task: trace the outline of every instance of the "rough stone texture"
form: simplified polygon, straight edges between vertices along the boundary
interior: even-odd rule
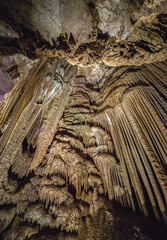
[[[32,0],[11,0],[7,1],[1,0],[0,5],[0,55],[1,72],[0,79],[2,94],[12,89],[5,97],[4,101],[0,102],[0,239],[5,240],[65,240],[77,239],[82,240],[165,240],[167,235],[165,224],[167,224],[167,164],[166,160],[167,152],[166,144],[167,128],[167,106],[166,102],[167,92],[167,22],[166,1],[144,0],[103,1],[57,0],[38,1]],[[18,53],[24,55],[5,56]]]
[[[150,63],[154,61],[161,61],[166,59],[167,53],[166,30],[167,32],[167,16],[166,1],[132,1],[128,0],[120,1],[104,0],[106,1],[82,1],[78,0],[66,1],[53,0],[45,1],[26,0],[22,1],[6,1],[2,0],[0,4],[0,15],[1,21],[7,22],[16,32],[20,38],[7,38],[1,37],[1,43],[0,52],[8,54],[21,53],[32,58],[45,57],[53,58],[57,57],[62,58],[66,58],[71,64],[85,66],[99,64],[101,61],[110,66],[131,65],[141,65],[145,63]]]
[[[148,11],[150,13],[158,11],[156,10],[163,12],[166,10],[167,6],[167,1],[165,0],[145,0],[143,5],[143,9]]]
[[[125,0],[109,0],[111,1],[105,0],[97,0],[99,1],[95,1],[95,6],[98,12],[99,18],[99,22],[98,27],[103,33],[104,34],[108,33],[108,35],[112,38],[116,39],[118,41],[127,39],[131,35],[130,32],[130,28],[129,28],[131,24],[130,20],[130,16],[133,10],[134,10],[132,6],[129,1]]]
[[[167,66],[165,62],[137,67],[108,68],[103,63],[98,67],[90,68],[72,67],[64,61],[56,61],[51,64],[44,60],[40,60],[33,65],[29,73],[21,78],[1,105],[0,172],[1,238],[5,240],[22,239],[54,239],[54,235],[59,239],[78,239],[82,240],[105,239],[159,239],[154,237],[151,232],[144,233],[143,226],[133,220],[125,227],[124,231],[120,229],[120,221],[123,216],[114,206],[113,202],[115,201],[124,207],[128,207],[135,211],[141,212],[146,216],[152,216],[158,220],[167,223],[166,208],[167,191],[166,186],[166,145],[165,141],[166,131],[165,127],[166,121],[166,80]],[[158,237],[159,227],[154,231]],[[165,239],[162,233],[161,239]],[[93,73],[98,72],[98,76]]]
[[[10,1],[10,7],[8,10],[11,18],[15,19],[15,22],[21,26],[24,21],[24,27],[34,32],[39,32],[43,40],[48,42],[53,46],[53,40],[56,41],[59,35],[67,33],[69,37],[71,32],[73,33],[74,37],[77,41],[84,42],[88,41],[89,36],[90,32],[89,11],[88,7],[84,1],[78,0],[70,0],[72,1],[65,0],[61,1],[57,0],[47,0],[49,1],[41,0],[31,0],[33,1],[26,0],[21,1]],[[8,5],[9,3],[3,5]]]

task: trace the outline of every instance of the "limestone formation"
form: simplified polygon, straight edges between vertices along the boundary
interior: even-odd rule
[[[0,51],[1,55],[0,62],[1,71],[0,80],[1,91],[0,114],[0,240],[56,240],[71,240],[75,239],[84,240],[132,240],[166,240],[167,210],[167,104],[167,4],[165,0],[138,1],[122,0],[89,1],[73,0],[40,0],[7,1],[1,0],[0,5]]]

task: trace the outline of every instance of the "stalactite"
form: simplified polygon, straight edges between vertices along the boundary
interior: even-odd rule
[[[15,115],[12,115],[12,117],[10,120],[9,126],[1,138],[0,152],[2,152],[11,134],[15,127],[20,116],[24,110],[24,109],[30,102],[31,101],[35,100],[35,98],[38,93],[39,90],[40,92],[40,89],[42,82],[46,76],[47,72],[47,65],[46,60],[42,60],[44,61],[39,61],[32,71],[31,72],[26,78],[27,82],[28,80],[27,86],[25,86],[25,90],[14,108]],[[12,107],[11,105],[7,106],[7,114],[5,110],[4,114],[7,118],[13,106]],[[1,125],[4,123],[5,119],[3,121],[2,119]],[[25,82],[24,75],[23,77],[23,83]],[[22,86],[22,81],[21,83],[21,88]],[[34,91],[31,90],[34,89]]]
[[[34,229],[34,236],[43,229],[52,229],[57,231],[72,232],[76,234],[81,234],[83,225],[84,227],[90,219],[96,219],[101,210],[108,207],[112,207],[113,202],[117,202],[122,206],[131,208],[135,211],[142,211],[146,216],[151,215],[153,210],[156,219],[166,221],[166,203],[167,199],[166,186],[166,117],[165,84],[166,63],[157,63],[151,72],[151,65],[138,67],[124,67],[116,69],[105,79],[104,84],[99,88],[88,83],[86,79],[76,77],[77,73],[76,67],[71,67],[65,62],[61,62],[56,59],[54,63],[39,61],[29,73],[18,82],[12,95],[8,95],[1,112],[2,134],[0,141],[4,141],[0,158],[1,169],[0,198],[0,204],[11,204],[13,220],[7,217],[0,217],[1,221],[4,220],[4,233],[8,232],[8,224],[13,228],[17,222],[22,221],[25,225],[36,226],[40,229]],[[23,103],[18,98],[20,85]],[[25,236],[29,238],[29,229],[25,228]],[[29,90],[34,85],[34,92]],[[5,212],[0,209],[0,216]],[[162,74],[158,72],[163,68]],[[35,81],[41,84],[36,85]],[[5,135],[9,131],[9,136]]]
[[[154,171],[152,174],[152,178],[151,175],[149,179],[151,182],[154,181],[154,172],[159,180],[159,183],[162,184],[163,184],[160,179],[163,179],[164,182],[166,178],[162,176],[165,174],[163,170],[164,169],[160,170],[161,169],[161,165],[157,159],[158,158],[155,158],[153,154],[150,154],[151,152],[150,146],[149,146],[147,141],[144,136],[143,131],[140,125],[139,126],[140,122],[138,124],[137,121],[135,121],[140,119],[139,115],[137,114],[136,118],[137,119],[132,121],[134,127],[136,132],[138,135],[140,141],[141,141],[143,148],[146,153],[148,158],[149,158],[151,166],[153,167]],[[159,200],[158,199],[159,205],[159,206],[162,212],[166,211],[165,210],[165,206],[161,197],[160,191],[157,188],[155,184],[153,188],[156,192],[156,188],[158,191],[156,195],[156,196]],[[131,114],[132,117],[136,112],[136,106],[133,105],[133,101],[131,101],[131,108],[128,108],[128,113],[129,111],[129,109],[133,109],[133,107],[135,108]],[[164,196],[165,198],[166,196],[165,189],[166,188],[161,186],[161,190],[163,188]],[[145,136],[147,136],[146,134],[145,132]],[[142,126],[144,127],[143,124]],[[166,185],[162,185],[164,186]],[[143,160],[143,157],[142,158]]]

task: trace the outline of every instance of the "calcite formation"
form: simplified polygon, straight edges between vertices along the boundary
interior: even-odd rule
[[[1,55],[0,64],[3,77],[0,82],[3,87],[1,94],[0,111],[0,240],[56,240],[71,240],[75,239],[84,240],[132,240],[166,240],[167,212],[167,149],[166,145],[167,135],[167,77],[167,33],[167,5],[165,0],[140,1],[120,0],[91,1],[83,0],[46,0],[2,1],[0,3],[0,51]]]
[[[1,182],[0,203],[3,207],[1,213],[1,229],[4,239],[11,239],[10,234],[24,234],[24,238],[38,235],[41,228],[61,229],[67,232],[73,232],[78,235],[78,239],[84,239],[87,230],[88,237],[103,239],[103,233],[111,240],[116,233],[119,237],[113,239],[121,239],[117,230],[117,214],[109,211],[105,201],[106,195],[110,201],[114,200],[124,206],[128,206],[135,211],[139,210],[148,216],[154,212],[154,216],[159,220],[163,218],[166,223],[166,174],[165,170],[166,162],[166,107],[165,103],[166,89],[166,77],[167,63],[163,62],[140,67],[128,67],[109,69],[109,74],[105,79],[103,75],[100,80],[87,79],[80,74],[81,70],[74,67],[63,61],[56,60],[52,65],[45,60],[39,60],[27,74],[23,75],[1,106],[1,142],[0,146],[1,158]],[[106,224],[105,233],[100,227],[100,232],[93,231],[90,222],[97,220],[101,211],[107,215],[101,224]],[[17,232],[12,233],[15,224],[20,226]],[[7,226],[12,223],[12,227],[8,230]]]
[[[31,58],[43,57],[56,58],[54,57],[65,58],[72,64],[84,66],[93,65],[102,62],[110,66],[135,65],[140,65],[144,63],[150,63],[165,60],[167,52],[166,36],[167,22],[166,12],[167,8],[166,0],[158,1],[159,0],[147,1],[113,0],[98,1],[76,0],[46,0],[40,0],[6,1],[2,0],[0,4],[0,15],[1,25],[0,29],[10,28],[6,26],[6,21],[15,32],[12,35],[11,30],[7,30],[11,37],[6,37],[2,32],[0,40],[1,42],[0,53],[7,54],[21,53],[27,55]]]

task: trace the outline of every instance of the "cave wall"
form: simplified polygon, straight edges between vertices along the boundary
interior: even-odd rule
[[[57,239],[102,240],[106,239],[131,240],[166,240],[167,208],[167,190],[166,135],[167,107],[166,103],[167,93],[167,50],[166,46],[167,34],[167,1],[163,0],[122,0],[99,0],[95,1],[79,0],[49,0],[45,1],[25,0],[6,1],[0,0],[0,84],[1,88],[0,117],[0,239],[6,240],[43,239]]]
[[[66,58],[71,64],[85,66],[99,64],[101,61],[110,66],[133,65],[140,65],[146,63],[151,63],[157,61],[161,61],[166,59],[166,35],[167,23],[166,16],[167,4],[166,0],[139,1],[121,0],[90,1],[84,0],[61,1],[57,0],[39,1],[32,0],[16,1],[11,0],[7,1],[2,0],[0,4],[0,11],[1,29],[7,28],[8,36],[4,36],[2,31],[0,40],[1,44],[0,50],[1,54],[7,54],[11,55],[15,53],[21,53],[28,56],[33,59],[40,57],[59,58]],[[12,28],[14,32],[10,29],[8,28]]]
[[[146,234],[142,226],[136,227],[132,220],[124,231],[118,229],[122,214],[114,208],[113,201],[119,205],[157,220],[166,223],[166,144],[165,140],[166,134],[166,104],[165,100],[166,92],[166,62],[161,62],[154,64],[137,67],[108,68],[103,64],[97,68],[79,68],[70,65],[64,60],[55,60],[52,64],[45,60],[38,60],[27,74],[23,75],[1,105],[1,135],[0,142],[1,162],[0,173],[1,179],[0,183],[1,227],[3,240],[24,238],[33,239],[39,236],[43,239],[50,233],[50,239],[54,239],[53,234],[63,239],[70,239],[72,233],[72,239],[130,239],[133,235],[138,234],[140,239],[155,239],[150,232]],[[99,77],[92,72],[99,72]]]

